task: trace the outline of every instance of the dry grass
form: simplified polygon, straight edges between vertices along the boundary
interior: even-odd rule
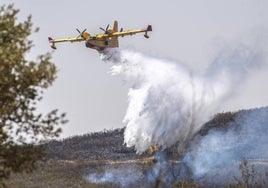
[[[116,185],[108,184],[99,184],[89,183],[85,180],[84,176],[86,171],[103,171],[104,165],[99,163],[100,162],[95,163],[91,161],[90,162],[86,161],[71,161],[53,160],[48,161],[40,163],[39,168],[31,173],[23,174],[13,174],[9,180],[5,182],[7,187],[16,188],[57,188],[62,187],[67,188],[82,187],[80,188],[109,187],[116,187]]]
[[[67,188],[80,187],[85,188],[104,187],[119,187],[118,185],[107,183],[96,184],[87,182],[85,176],[90,173],[103,172],[108,168],[113,169],[128,167],[128,165],[134,165],[142,171],[153,166],[153,160],[152,153],[148,152],[141,156],[136,154],[133,148],[128,148],[123,145],[123,135],[124,129],[117,129],[115,130],[89,134],[81,136],[77,136],[59,141],[53,141],[47,144],[48,147],[47,152],[48,153],[47,162],[39,162],[39,168],[33,172],[28,174],[12,174],[11,178],[7,182],[6,180],[7,187],[16,188],[55,188],[62,187]],[[247,187],[268,187],[268,172],[257,176],[257,173],[253,166],[250,165],[253,161],[248,161],[251,163],[246,163],[243,160],[239,168],[242,176],[236,177],[235,184],[225,186],[232,188],[237,187],[242,188]],[[214,119],[206,123],[200,131],[195,135],[201,137],[207,134],[209,130],[214,129],[225,131],[227,130],[226,124],[234,119],[235,113],[222,113],[217,115],[216,115]],[[192,180],[176,180],[177,176],[176,176],[171,186],[176,187],[216,187],[212,185],[200,185],[196,182]],[[184,154],[178,152],[176,145],[174,147],[167,150],[168,160],[173,164],[178,163],[178,159]],[[262,166],[267,165],[267,161],[262,160],[258,161],[254,161],[255,165]],[[145,185],[140,182],[134,187],[142,187]],[[153,186],[158,186],[157,181]],[[244,113],[242,111],[237,113]]]

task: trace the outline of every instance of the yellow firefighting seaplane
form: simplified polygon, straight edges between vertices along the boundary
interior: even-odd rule
[[[153,26],[149,25],[144,29],[130,30],[123,31],[122,27],[119,32],[118,29],[118,23],[119,22],[115,21],[114,22],[113,28],[109,28],[109,25],[104,29],[100,27],[100,29],[105,33],[90,35],[92,34],[87,33],[85,28],[82,32],[80,30],[76,29],[78,31],[79,35],[76,37],[63,38],[59,39],[54,39],[50,37],[48,39],[51,44],[51,48],[56,49],[55,43],[66,42],[78,42],[85,41],[85,43],[86,47],[94,49],[101,51],[107,48],[114,48],[119,46],[118,39],[119,36],[122,37],[129,35],[133,35],[137,33],[143,33],[144,31],[144,36],[145,38],[149,38],[147,32],[152,31],[152,27]]]

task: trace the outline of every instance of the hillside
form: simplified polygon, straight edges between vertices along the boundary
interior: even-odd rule
[[[79,136],[76,136],[57,141],[56,140],[52,141],[47,144],[47,159],[70,160],[108,160],[106,159],[113,160],[130,159],[140,157],[140,156],[135,154],[134,148],[127,148],[123,143],[123,139],[124,128],[118,129],[106,131],[87,134]]]
[[[46,147],[47,159],[62,160],[115,160],[134,159],[153,156],[149,151],[141,155],[136,154],[134,147],[129,148],[124,145],[124,132],[125,128],[120,128],[118,129],[110,130],[106,130],[101,132],[97,132],[76,136],[71,137],[60,140],[53,140],[48,143]],[[233,120],[236,115],[241,113],[241,111],[234,113],[230,112],[217,114],[213,119],[203,125],[201,130],[196,134],[204,136],[209,130],[216,129],[227,129],[226,125]],[[170,155],[178,155],[176,145],[167,150]]]
[[[154,170],[156,162],[152,160],[153,154],[148,151],[142,155],[136,155],[134,148],[127,148],[123,143],[124,128],[117,129],[71,137],[61,140],[54,140],[47,143],[47,155],[46,162],[40,162],[40,166],[34,173],[19,175],[14,174],[11,180],[6,183],[11,187],[97,187],[126,187],[141,187],[148,182],[148,169]],[[202,138],[206,138],[212,132],[219,132],[224,133],[234,129],[238,135],[241,130],[242,122],[244,123],[246,119],[254,114],[263,113],[261,117],[266,117],[268,110],[268,106],[266,108],[243,110],[236,112],[229,112],[217,114],[211,120],[204,124],[200,130],[192,140],[191,145],[196,142],[202,142]],[[185,155],[185,153],[178,153],[175,146],[166,151],[168,159],[174,159],[164,168],[173,170],[173,163],[178,165],[179,156]],[[125,180],[118,180],[115,175],[109,175],[110,180],[105,179],[107,171],[126,178],[131,176],[135,183],[124,184]],[[87,174],[95,174],[96,172],[104,174],[102,176],[97,174],[93,177],[98,177],[95,183],[89,183]],[[256,125],[256,119],[254,115],[250,122]],[[155,180],[147,185],[151,186],[155,186]],[[268,121],[262,119],[261,122],[265,125]],[[113,169],[120,170],[114,173]],[[267,141],[267,137],[264,136],[263,139]],[[123,173],[121,172],[123,168]],[[173,173],[174,178],[176,178]]]

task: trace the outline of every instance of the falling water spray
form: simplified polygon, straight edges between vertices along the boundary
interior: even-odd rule
[[[149,147],[156,144],[160,146],[164,149],[178,142],[182,144],[187,143],[192,137],[208,119],[220,109],[219,105],[233,95],[236,86],[247,76],[249,70],[259,66],[263,61],[261,52],[251,49],[246,46],[240,45],[235,48],[222,50],[213,61],[205,73],[201,74],[193,74],[189,68],[177,62],[148,56],[134,50],[124,49],[109,49],[100,54],[102,60],[112,62],[111,75],[122,75],[131,86],[128,92],[128,107],[123,122],[126,126],[124,137],[125,144],[129,147],[134,146],[138,153],[142,153]]]

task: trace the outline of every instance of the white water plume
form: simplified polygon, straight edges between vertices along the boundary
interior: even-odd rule
[[[134,50],[124,49],[120,50],[108,49],[100,54],[102,60],[112,62],[111,75],[123,75],[126,81],[131,84],[128,94],[129,105],[123,121],[126,125],[124,140],[128,147],[134,146],[138,153],[142,153],[149,147],[156,144],[165,148],[170,146],[178,141],[182,143],[186,142],[199,130],[201,125],[211,117],[219,108],[219,104],[230,97],[234,93],[235,89],[246,77],[249,71],[263,64],[264,60],[263,55],[263,51],[252,49],[244,45],[240,45],[235,48],[221,50],[205,72],[204,74],[193,74],[189,68],[177,62],[148,56]]]

